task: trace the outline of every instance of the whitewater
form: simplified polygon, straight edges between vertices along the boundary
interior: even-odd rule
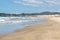
[[[0,17],[0,34],[6,34],[11,33],[19,29],[21,29],[25,27],[31,25],[36,24],[40,23],[38,24],[45,22],[47,20],[43,18],[33,17]]]

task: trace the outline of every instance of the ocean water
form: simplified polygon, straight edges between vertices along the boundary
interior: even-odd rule
[[[11,33],[19,29],[21,29],[27,26],[36,24],[43,23],[47,21],[47,19],[34,17],[0,17],[0,34],[6,34]]]

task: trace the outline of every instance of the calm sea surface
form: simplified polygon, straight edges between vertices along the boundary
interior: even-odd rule
[[[15,31],[16,30],[21,29],[27,26],[36,24],[46,22],[48,20],[46,19],[33,17],[0,17],[0,34],[7,34]]]

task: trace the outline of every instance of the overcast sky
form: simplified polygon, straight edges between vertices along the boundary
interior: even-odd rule
[[[7,13],[33,13],[37,12],[37,13],[46,11],[59,12],[60,12],[60,0],[0,0],[0,12]]]

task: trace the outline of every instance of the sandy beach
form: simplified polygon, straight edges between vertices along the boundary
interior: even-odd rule
[[[0,40],[60,40],[60,17],[51,17],[53,18],[49,18],[48,21],[42,24],[40,24],[29,26],[21,30],[17,30],[16,32],[9,34],[6,35],[1,38]],[[58,20],[59,20],[59,21],[58,22]]]

